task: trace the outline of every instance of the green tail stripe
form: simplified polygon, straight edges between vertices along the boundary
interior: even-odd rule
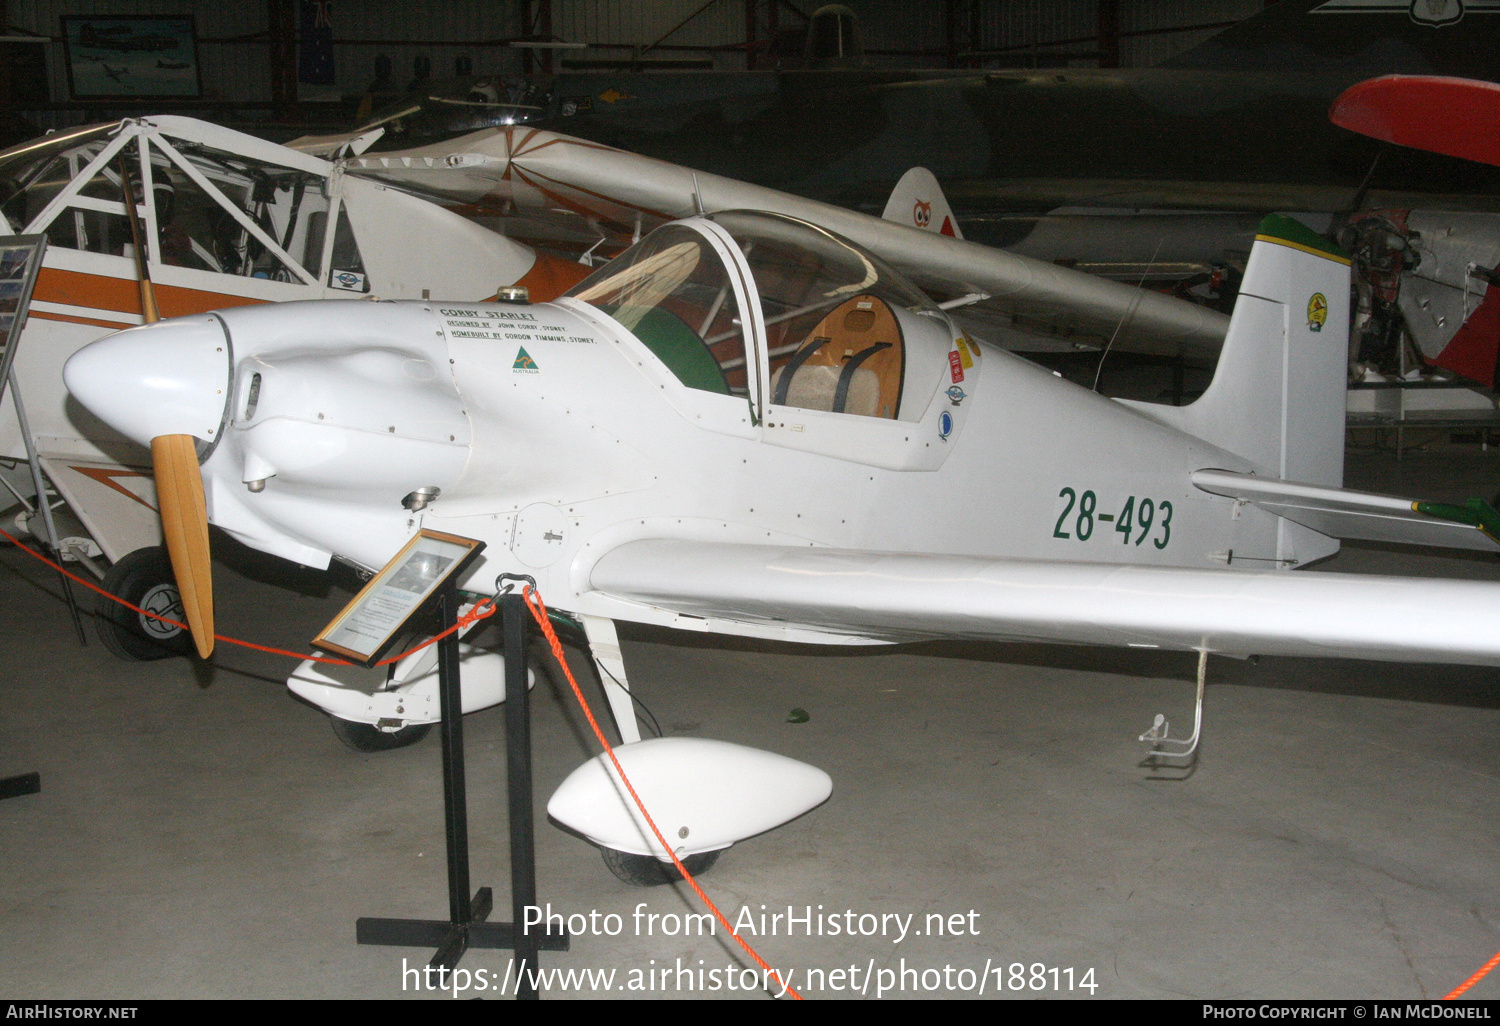
[[[1350,255],[1337,245],[1297,220],[1276,214],[1270,214],[1263,218],[1258,227],[1258,234],[1279,238],[1317,251],[1326,253],[1344,260],[1351,260]]]
[[[1417,512],[1437,518],[1470,525],[1478,528],[1496,541],[1500,543],[1500,513],[1487,502],[1478,498],[1471,498],[1462,506],[1445,503],[1420,501],[1413,504]]]

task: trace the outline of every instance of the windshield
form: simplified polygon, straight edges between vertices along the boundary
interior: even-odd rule
[[[21,232],[33,217],[69,182],[78,169],[77,162],[68,160],[69,154],[82,152],[89,143],[96,143],[95,152],[119,127],[119,123],[108,123],[40,137],[0,153],[0,209],[6,217],[12,232]]]
[[[711,215],[742,252],[754,279],[751,301],[759,301],[765,321],[770,379],[761,403],[885,419],[919,419],[947,357],[946,319],[922,292],[864,249],[814,225],[779,215],[737,211]],[[687,223],[663,226],[575,286],[567,295],[595,306],[639,339],[688,387],[727,395],[748,396],[747,343],[730,273],[705,233]]]
[[[770,388],[769,401],[776,405],[887,419],[914,419],[923,407],[903,403],[912,359],[912,344],[917,342],[918,367],[929,365],[936,321],[910,314],[939,313],[931,300],[878,258],[853,243],[815,225],[784,216],[758,212],[730,211],[711,215],[738,244],[752,273],[766,327]],[[903,323],[918,331],[915,339]],[[946,339],[935,342],[946,349]]]
[[[748,396],[745,342],[738,304],[725,267],[704,236],[688,226],[669,225],[659,229],[575,286],[567,295],[590,304],[611,317],[645,344],[688,387],[727,395]]]
[[[356,135],[384,127],[385,133],[371,144],[367,152],[387,152],[449,139],[485,129],[518,125],[537,120],[546,114],[547,97],[536,84],[525,80],[489,77],[455,79],[439,83],[429,83],[424,93],[399,97],[361,121]]]
[[[30,231],[47,235],[51,247],[119,257],[134,255],[139,233],[154,226],[157,238],[148,241],[148,257],[154,264],[297,284],[314,284],[322,269],[331,204],[325,176],[185,139],[116,123],[48,136],[0,154],[0,210],[11,233]],[[355,291],[368,291],[368,282],[343,208],[339,209],[328,285]],[[125,206],[127,192],[145,213],[144,221],[132,227]],[[109,160],[99,159],[114,148]]]

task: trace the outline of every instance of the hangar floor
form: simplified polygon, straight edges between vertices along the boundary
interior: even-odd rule
[[[1035,646],[923,645],[876,651],[809,650],[633,629],[623,642],[635,686],[669,733],[733,740],[808,760],[833,775],[833,798],[793,824],[730,849],[703,882],[730,918],[812,908],[814,929],[746,937],[808,997],[866,995],[958,997],[1024,984],[1006,996],[1412,998],[1442,996],[1499,950],[1500,694],[1495,670],[1289,660],[1210,661],[1205,744],[1193,773],[1148,771],[1136,736],[1162,711],[1181,729],[1191,723],[1192,657]],[[445,907],[437,736],[397,752],[358,756],[337,742],[322,716],[286,693],[287,660],[222,646],[209,668],[180,660],[127,664],[75,641],[51,573],[13,549],[0,550],[0,601],[6,617],[0,678],[0,776],[40,770],[42,793],[0,802],[0,987],[11,997],[425,997],[412,973],[431,952],[355,946],[353,922],[361,914],[440,918]],[[685,887],[631,888],[612,877],[589,845],[543,822],[538,833],[540,898],[565,913],[620,915],[618,936],[577,936],[570,952],[545,955],[542,968],[614,970],[611,981],[555,982],[546,996],[745,996],[724,968],[750,964],[725,937],[662,935],[697,904]],[[299,649],[348,596],[325,581],[232,553],[218,569],[221,632]],[[497,708],[467,719],[473,875],[507,909],[502,715]],[[1459,499],[1500,485],[1500,452],[1439,447],[1398,464],[1384,456],[1351,456],[1349,485]],[[536,781],[541,798],[590,753],[572,705],[540,686],[535,709]],[[1500,560],[1350,545],[1327,569],[1500,579]],[[461,964],[496,987],[509,953],[478,950]],[[1500,972],[1470,994],[1500,997]],[[793,706],[809,711],[808,723],[786,722]],[[857,935],[829,935],[832,916]]]

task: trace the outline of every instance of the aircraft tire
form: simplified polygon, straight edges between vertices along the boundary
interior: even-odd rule
[[[340,741],[350,749],[363,753],[393,750],[415,744],[424,738],[431,729],[431,724],[408,725],[393,732],[382,731],[373,725],[346,720],[330,716],[333,731]]]
[[[96,603],[97,634],[107,650],[117,657],[129,661],[146,661],[191,654],[195,649],[190,633],[186,630],[154,621],[101,596]],[[163,546],[136,549],[111,566],[101,585],[107,591],[133,604],[181,620],[184,616],[169,557]]]
[[[601,854],[606,865],[617,878],[626,883],[636,886],[655,886],[677,882],[683,878],[674,864],[661,861],[652,856],[629,853],[607,848],[601,848]],[[722,849],[694,854],[682,859],[684,867],[696,877],[709,870],[717,861]]]

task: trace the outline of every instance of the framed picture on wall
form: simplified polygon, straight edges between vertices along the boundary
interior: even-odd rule
[[[195,99],[201,97],[201,78],[196,47],[195,21],[191,15],[171,16],[65,16],[61,17],[69,90],[73,100],[169,99]]]

